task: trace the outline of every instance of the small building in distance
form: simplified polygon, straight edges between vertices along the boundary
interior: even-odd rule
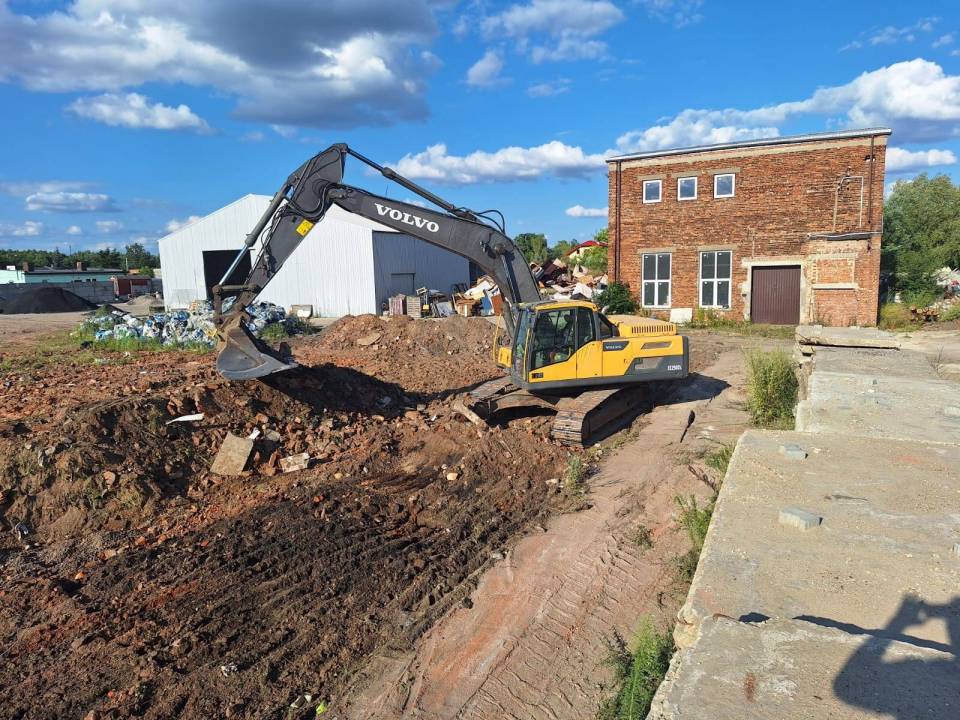
[[[322,221],[314,227],[259,296],[259,300],[271,302],[288,309],[293,305],[311,305],[314,315],[331,317],[369,313],[378,314],[392,295],[414,295],[418,288],[425,287],[449,294],[454,284],[469,284],[469,262],[462,257],[332,205]],[[242,246],[245,238],[272,201],[269,196],[250,194],[160,239],[159,244],[165,303],[168,308],[186,308],[194,301],[212,298],[211,290],[221,279]],[[245,279],[261,248],[259,239],[229,282],[240,283]]]
[[[699,309],[730,318],[777,324],[818,323],[841,326],[877,324],[885,155],[890,129],[876,128],[765,139],[624,155],[608,159],[609,187],[610,279],[627,282],[651,314],[679,322],[689,321]]]
[[[113,277],[124,274],[121,269],[89,268],[83,262],[78,262],[74,268],[61,269],[57,268],[34,268],[29,263],[23,262],[20,267],[9,265],[0,270],[0,284],[68,283],[73,282],[96,281],[110,281]]]

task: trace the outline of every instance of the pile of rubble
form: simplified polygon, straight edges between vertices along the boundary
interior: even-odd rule
[[[567,263],[559,259],[554,259],[543,265],[530,262],[530,268],[540,288],[541,294],[545,299],[562,300],[578,299],[589,300],[608,286],[608,277],[606,273],[599,275],[592,274],[574,261]],[[457,313],[462,316],[481,315],[499,315],[502,310],[502,301],[499,289],[491,276],[483,276],[470,288],[461,293],[454,293],[453,303]]]
[[[93,315],[84,322],[76,332],[79,337],[91,336],[95,343],[131,338],[157,341],[166,346],[214,346],[216,342],[216,328],[213,322],[213,308],[209,301],[193,302],[187,310],[178,310],[167,313],[158,313],[144,317],[137,317],[127,312],[106,305],[104,311]],[[284,309],[271,303],[260,302],[247,306],[247,312],[252,316],[246,327],[255,335],[259,335],[269,324],[284,322],[289,332],[295,330],[297,324],[287,317]],[[229,310],[229,304],[225,302],[225,310]]]

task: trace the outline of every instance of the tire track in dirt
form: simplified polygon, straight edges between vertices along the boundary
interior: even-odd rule
[[[697,442],[690,433],[683,447],[677,443],[691,408],[698,414],[694,430],[715,423],[723,427],[722,435],[735,437],[746,417],[738,405],[738,388],[744,381],[739,352],[728,352],[679,391],[671,404],[657,406],[635,440],[616,451],[590,483],[589,509],[553,519],[547,532],[524,538],[506,559],[485,573],[472,597],[473,607],[454,610],[425,635],[414,654],[376,658],[347,701],[347,718],[499,719],[574,720],[594,715],[610,673],[601,666],[609,651],[605,643],[616,630],[629,639],[643,614],[652,614],[661,625],[669,623],[682,599],[675,579],[674,558],[687,549],[687,541],[673,521],[675,494],[710,493],[677,458]],[[654,548],[644,551],[632,539],[641,521],[653,531]]]

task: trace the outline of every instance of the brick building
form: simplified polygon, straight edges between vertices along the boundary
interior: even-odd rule
[[[834,325],[875,325],[877,312],[882,221],[885,151],[890,129],[866,129],[767,139],[626,155],[608,159],[609,195],[610,266],[613,278],[626,282],[654,315],[684,323],[698,308],[709,308],[722,316],[785,324],[815,322]]]

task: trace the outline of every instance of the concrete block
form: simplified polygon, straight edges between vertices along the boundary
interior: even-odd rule
[[[789,443],[780,445],[779,451],[781,455],[791,460],[803,460],[807,458],[807,453],[800,445],[793,443]]]
[[[304,452],[299,454],[280,458],[280,464],[281,468],[284,473],[307,469],[310,461],[310,457],[308,453]]]
[[[889,634],[844,629],[828,618],[816,618],[811,621],[775,619],[756,624],[739,622],[730,618],[706,618],[694,645],[675,654],[665,680],[656,693],[647,720],[809,720],[814,717],[835,720],[861,720],[895,718],[899,720],[930,720],[957,717],[960,680],[956,658],[949,645],[912,642],[910,634],[892,630]],[[916,610],[907,601],[902,609],[906,613]]]
[[[808,530],[819,526],[822,522],[822,517],[802,509],[794,507],[790,507],[779,510],[779,523],[786,526],[795,527],[801,530]]]
[[[867,628],[884,628],[908,592],[937,606],[951,602],[960,586],[960,564],[951,549],[960,542],[960,446],[862,437],[833,433],[818,435],[750,430],[741,437],[722,486],[696,575],[679,618],[678,631],[689,637],[703,619],[718,613],[735,618],[756,613],[769,617],[821,616]],[[785,508],[815,510],[827,520],[814,531],[788,531],[774,519]],[[932,619],[910,630],[915,636],[949,643],[945,624]],[[778,447],[792,442],[809,446],[815,441],[817,450],[801,462],[787,460]]]
[[[254,441],[245,437],[240,437],[228,432],[211,467],[211,472],[219,475],[234,476],[242,473],[253,450]]]

